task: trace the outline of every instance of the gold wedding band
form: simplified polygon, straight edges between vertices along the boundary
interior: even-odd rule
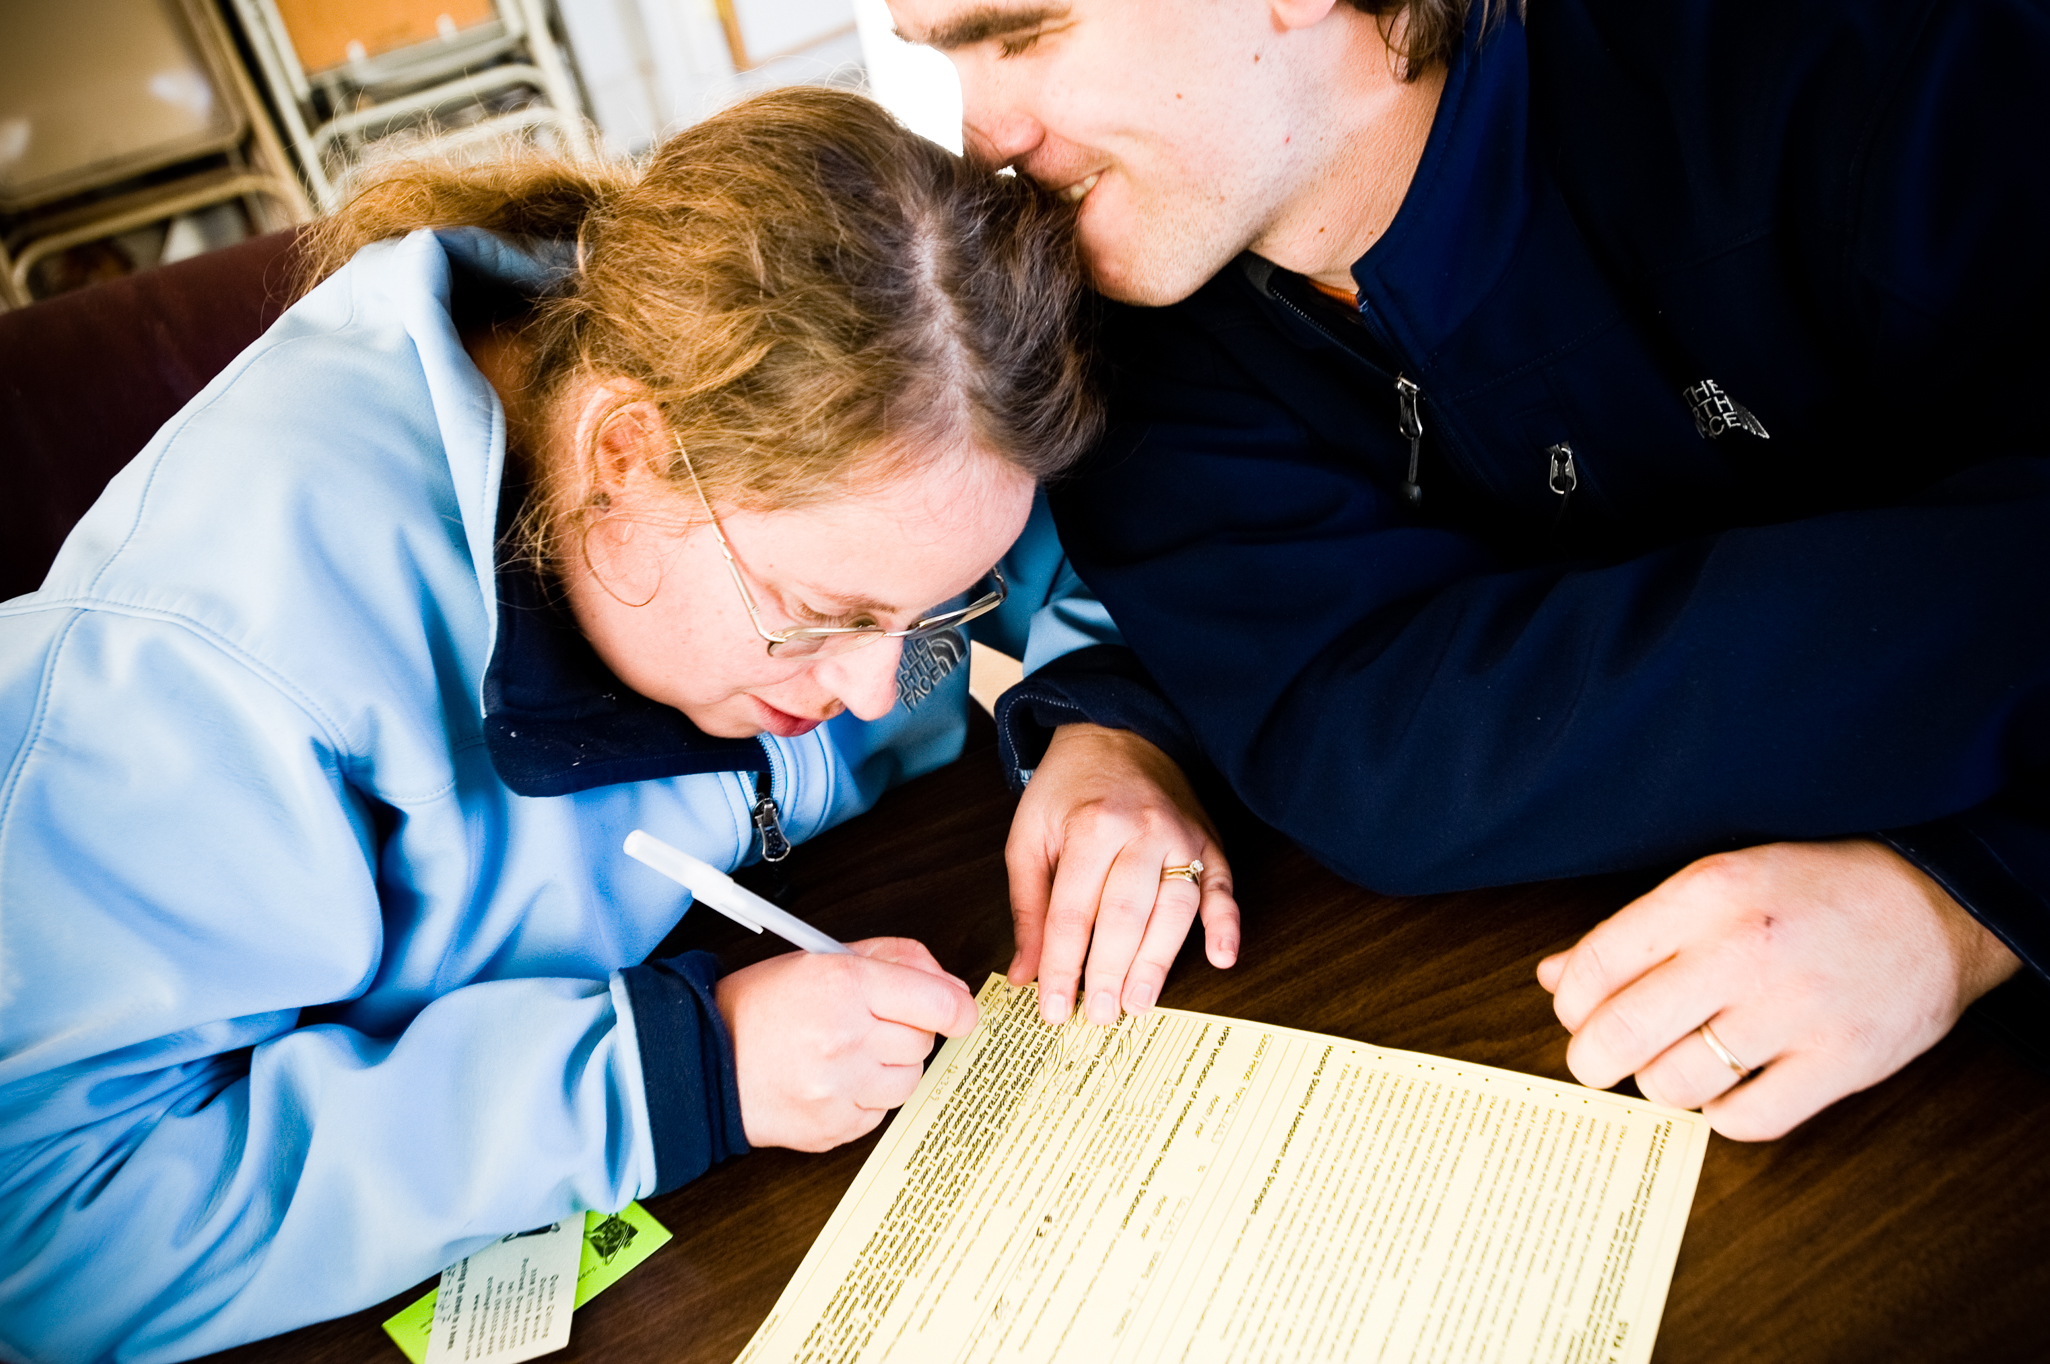
[[[1752,1069],[1743,1064],[1712,1031],[1708,1024],[1704,1023],[1697,1030],[1698,1034],[1716,1056],[1734,1072],[1740,1080],[1747,1078]]]
[[[1185,865],[1164,867],[1161,874],[1162,881],[1170,879],[1180,879],[1196,885],[1205,865],[1199,860],[1193,859]]]

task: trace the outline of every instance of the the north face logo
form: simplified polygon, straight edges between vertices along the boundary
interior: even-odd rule
[[[1713,379],[1706,379],[1683,388],[1682,394],[1689,407],[1698,431],[1703,438],[1714,440],[1733,430],[1739,430],[1762,439],[1770,439],[1769,434],[1755,415],[1735,400]]]
[[[906,640],[902,652],[897,682],[900,699],[907,708],[915,708],[958,666],[968,653],[968,641],[961,631],[954,629]]]

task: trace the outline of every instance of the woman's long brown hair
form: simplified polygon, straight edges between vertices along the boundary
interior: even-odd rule
[[[423,228],[476,226],[522,240],[575,244],[581,265],[571,285],[537,301],[524,333],[533,348],[529,389],[545,394],[571,374],[626,377],[656,401],[713,496],[760,508],[788,508],[843,494],[878,471],[877,456],[913,460],[975,443],[1043,481],[1068,467],[1094,439],[1102,419],[1083,336],[1089,307],[1069,211],[1020,176],[990,174],[912,133],[864,96],[799,86],[753,97],[671,137],[640,166],[579,162],[532,153],[471,167],[415,161],[377,170],[343,209],[313,227],[300,247],[308,287],[346,263],[363,245]],[[555,563],[601,503],[587,453],[529,472],[536,491],[526,519],[532,546]],[[662,471],[681,492],[688,486],[674,456]]]

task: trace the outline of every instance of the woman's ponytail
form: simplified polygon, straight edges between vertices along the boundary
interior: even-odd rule
[[[297,293],[302,295],[340,268],[364,246],[425,228],[478,227],[521,241],[576,241],[588,216],[612,194],[631,186],[637,177],[631,164],[576,160],[533,151],[486,163],[409,159],[370,169],[358,182],[348,202],[307,229],[297,243]]]

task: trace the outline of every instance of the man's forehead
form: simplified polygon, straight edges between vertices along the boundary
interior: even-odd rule
[[[914,0],[896,5],[897,31],[904,40],[947,51],[1029,30],[1066,17],[1072,7],[1065,3],[1047,3],[1043,0]]]

